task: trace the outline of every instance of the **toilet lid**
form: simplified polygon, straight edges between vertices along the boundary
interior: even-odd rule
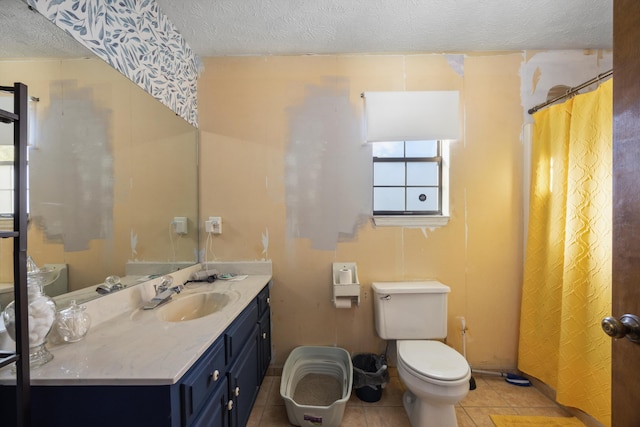
[[[470,368],[463,356],[452,348],[439,341],[421,340],[397,340],[398,356],[403,362],[408,369],[419,376],[445,381],[452,381],[464,378],[469,372]]]

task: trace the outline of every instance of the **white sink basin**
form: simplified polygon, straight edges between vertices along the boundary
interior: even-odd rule
[[[203,292],[177,297],[174,296],[173,300],[162,306],[157,309],[157,315],[160,320],[171,322],[181,322],[196,319],[213,314],[220,311],[229,304],[238,300],[240,294],[235,291],[229,291],[225,292]]]

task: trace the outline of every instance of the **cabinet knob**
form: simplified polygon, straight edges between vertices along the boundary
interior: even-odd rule
[[[234,394],[237,398],[240,394],[240,388],[238,387],[237,386],[234,390]]]
[[[269,306],[270,303],[270,297],[267,297],[266,302]]]
[[[228,411],[231,411],[233,408],[233,402],[234,401],[230,400],[228,401],[226,406],[227,406]]]
[[[262,334],[262,338],[263,340],[267,338],[267,336],[266,332],[263,332]]]
[[[220,375],[219,370],[215,370],[210,376],[211,378],[214,382],[218,380]]]

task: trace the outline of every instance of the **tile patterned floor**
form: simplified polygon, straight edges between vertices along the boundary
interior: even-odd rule
[[[521,387],[509,384],[499,377],[473,375],[477,386],[456,408],[459,427],[493,427],[494,423],[490,419],[490,414],[558,416],[571,416],[567,412],[554,402],[546,397],[534,387]],[[411,427],[402,405],[402,395],[405,389],[394,370],[390,370],[391,377],[389,385],[384,389],[381,400],[374,403],[362,402],[353,392],[346,407],[341,427]],[[290,427],[284,403],[279,394],[280,376],[266,376],[262,385],[247,427]]]

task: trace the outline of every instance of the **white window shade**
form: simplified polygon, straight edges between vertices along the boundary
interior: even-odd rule
[[[36,118],[36,102],[30,97],[28,104],[28,145],[34,147]],[[14,123],[10,124],[4,124],[0,125],[0,145],[14,145]],[[10,112],[14,112],[14,103],[13,94],[8,94],[0,93],[0,109]]]
[[[0,123],[0,145],[13,145],[14,141],[13,130],[13,124],[4,124]],[[10,112],[14,111],[13,95],[0,93],[0,109]]]
[[[460,126],[458,109],[459,97],[458,91],[411,91],[407,92],[365,92],[366,142],[433,140],[458,139],[460,134]]]

